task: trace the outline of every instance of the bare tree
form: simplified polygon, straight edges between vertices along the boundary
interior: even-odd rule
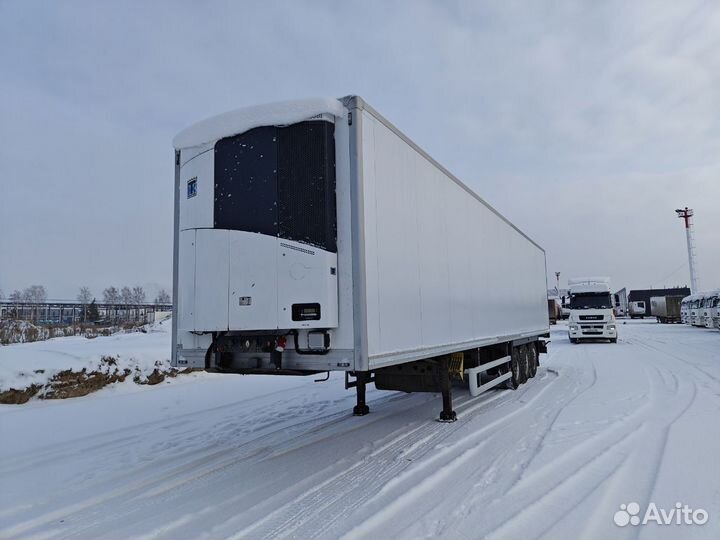
[[[155,304],[169,304],[171,303],[171,299],[169,293],[164,289],[160,289],[155,299]]]
[[[84,305],[86,305],[90,303],[93,297],[92,293],[88,287],[81,287],[77,296],[77,300]]]
[[[27,303],[37,304],[47,302],[47,293],[43,285],[32,285],[22,290],[20,301]],[[33,307],[31,311],[31,320],[35,321],[38,317],[38,307]]]
[[[133,304],[144,304],[146,301],[146,294],[142,286],[133,287],[132,292]]]
[[[5,298],[4,293],[1,288],[0,291],[0,300],[4,300]]]
[[[110,304],[113,306],[113,310],[114,318],[117,319],[117,305],[120,301],[120,295],[117,289],[113,286],[103,289],[103,300],[105,304]]]
[[[10,301],[15,302],[22,302],[23,300],[23,296],[22,292],[16,289],[10,294],[9,299]]]
[[[82,304],[83,308],[83,322],[85,322],[87,317],[87,306],[91,301],[93,297],[91,292],[89,288],[85,286],[81,287],[77,296],[77,300]]]
[[[125,286],[120,290],[120,295],[122,303],[128,305],[133,303],[133,296],[132,291],[129,287]]]
[[[47,294],[44,286],[40,285],[32,285],[26,288],[22,292],[22,300],[29,303],[44,303],[47,299]]]
[[[129,306],[133,303],[133,299],[132,290],[127,286],[123,286],[120,292],[121,300],[125,307],[124,312],[124,317],[126,321],[129,318],[130,308]]]
[[[103,299],[104,303],[111,304],[117,304],[120,299],[120,295],[117,289],[113,286],[103,289]]]

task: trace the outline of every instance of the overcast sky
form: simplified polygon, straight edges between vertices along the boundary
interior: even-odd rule
[[[720,49],[720,4],[689,1],[647,2],[381,2],[52,2],[0,0],[0,287],[6,294],[34,283],[46,285],[51,298],[74,298],[79,286],[88,284],[98,297],[105,285],[144,284],[150,289],[171,286],[173,154],[171,138],[185,126],[210,115],[253,104],[306,97],[359,94],[546,249],[551,285],[556,270],[567,276],[609,275],[615,287],[639,288],[689,283],[684,231],[673,209],[686,205],[695,208],[700,287],[720,287]]]

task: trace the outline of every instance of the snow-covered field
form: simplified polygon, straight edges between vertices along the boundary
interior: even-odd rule
[[[0,347],[0,392],[13,388],[20,390],[33,384],[42,385],[48,383],[55,375],[64,370],[80,371],[84,369],[88,372],[97,371],[107,371],[109,366],[101,361],[104,356],[112,356],[115,362],[113,369],[128,369],[142,377],[146,377],[157,367],[164,370],[169,369],[170,351],[171,320],[144,327],[146,332],[119,333],[111,336],[103,336],[90,339],[80,336],[57,338],[29,343],[19,343]]]
[[[720,538],[720,332],[635,320],[620,326],[620,343],[569,344],[563,325],[554,328],[551,356],[542,356],[538,377],[516,391],[496,390],[471,399],[466,392],[456,391],[457,423],[438,424],[439,395],[369,391],[370,416],[351,417],[354,393],[344,390],[340,375],[320,384],[309,378],[257,377],[193,374],[149,388],[123,383],[82,398],[0,407],[0,537],[71,538],[491,538]],[[678,503],[708,512],[709,520],[703,525],[615,525],[613,518],[621,504],[639,503],[642,515],[650,502],[669,512]],[[73,357],[78,337],[43,342],[48,351],[59,346]],[[133,336],[141,350],[153,339],[168,339],[163,333]]]

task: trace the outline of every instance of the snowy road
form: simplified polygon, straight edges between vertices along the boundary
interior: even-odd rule
[[[542,356],[538,377],[516,391],[492,391],[474,399],[457,390],[455,406],[460,420],[452,425],[434,422],[441,404],[438,395],[369,392],[371,415],[352,418],[353,393],[344,391],[340,376],[319,384],[308,378],[277,378],[203,375],[132,393],[106,391],[81,399],[0,407],[0,529],[2,538],[395,538],[719,538],[720,529],[720,332],[636,321],[620,326],[620,343],[570,344],[562,326],[554,330],[551,357]],[[677,501],[710,513],[705,525],[614,525],[613,516],[623,502],[672,509]]]

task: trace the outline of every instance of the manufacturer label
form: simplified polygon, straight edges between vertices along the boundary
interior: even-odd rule
[[[192,177],[194,178],[189,179],[187,183],[187,198],[189,198],[193,197],[197,195],[197,177]]]

